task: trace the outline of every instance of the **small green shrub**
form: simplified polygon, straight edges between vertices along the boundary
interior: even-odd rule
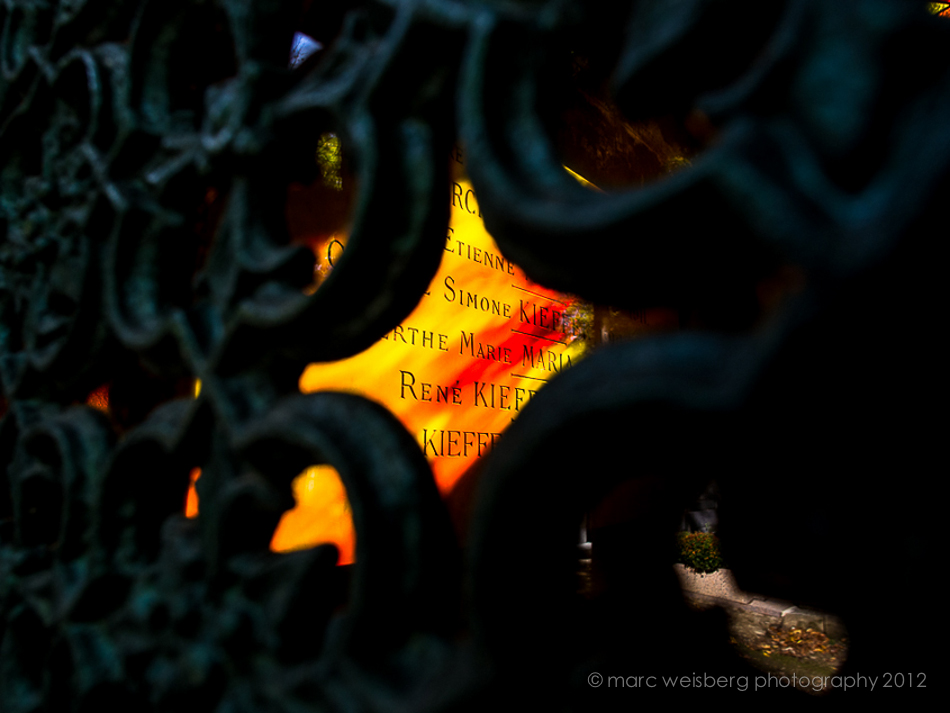
[[[718,538],[712,533],[695,533],[681,532],[677,534],[678,556],[678,562],[698,572],[704,573],[713,572],[725,566],[720,552]]]

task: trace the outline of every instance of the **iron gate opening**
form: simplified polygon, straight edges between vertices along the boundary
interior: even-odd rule
[[[714,476],[722,494],[719,532],[740,586],[837,612],[848,627],[852,645],[830,701],[874,695],[908,700],[936,682],[926,641],[935,600],[927,572],[938,551],[934,517],[939,436],[940,231],[950,155],[947,31],[941,2],[645,0],[593,8],[574,2],[370,1],[329,3],[224,0],[28,2],[4,0],[0,41],[0,371],[5,411],[0,430],[0,697],[4,711],[94,710],[109,701],[141,710],[479,710],[512,705],[612,711],[657,697],[802,700],[794,687],[719,685],[759,676],[729,645],[723,616],[688,610],[670,568],[669,546],[686,506]],[[452,201],[451,154],[462,146],[473,193],[501,256],[540,286],[618,310],[670,310],[681,329],[602,345],[533,395],[478,467],[459,538],[419,442],[386,408],[353,394],[299,392],[304,367],[358,354],[388,334],[418,305],[444,255]],[[299,473],[318,463],[335,467],[345,488],[356,533],[355,565],[340,569],[332,546],[274,553],[270,545]],[[351,216],[345,252],[316,289],[314,250],[288,224],[287,207],[301,187],[312,187],[328,229]],[[603,528],[599,548],[604,586],[595,598],[577,595],[577,529],[583,514],[632,493],[620,519]],[[326,183],[327,136],[338,137],[355,189],[348,207]],[[289,67],[296,32],[323,48]],[[197,468],[198,517],[185,517],[185,499]],[[563,164],[603,189],[583,186]]]

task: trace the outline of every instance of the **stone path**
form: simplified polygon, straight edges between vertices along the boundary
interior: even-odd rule
[[[718,606],[724,607],[733,619],[740,611],[769,618],[757,623],[761,625],[779,624],[784,627],[805,629],[810,628],[824,633],[832,638],[842,638],[846,633],[840,620],[829,614],[799,607],[791,603],[744,592],[737,587],[731,572],[727,569],[721,569],[713,573],[701,574],[676,563],[675,567],[682,588],[689,602],[699,608]],[[738,617],[738,621],[751,622],[758,617]]]

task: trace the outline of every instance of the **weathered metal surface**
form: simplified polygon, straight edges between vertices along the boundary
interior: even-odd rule
[[[722,493],[720,532],[741,587],[828,608],[843,617],[853,639],[846,674],[927,674],[932,534],[927,531],[939,460],[938,380],[942,203],[950,165],[948,26],[907,0],[747,2],[642,0],[609,10],[568,2],[368,2],[337,5],[230,0],[5,2],[0,41],[0,374],[7,411],[0,429],[0,706],[5,711],[92,710],[108,702],[157,711],[462,710],[505,707],[630,708],[654,691],[591,688],[587,675],[756,675],[728,648],[722,623],[682,607],[665,548],[685,505],[715,476]],[[417,445],[390,414],[351,396],[295,393],[302,366],[358,352],[410,312],[439,264],[448,212],[447,150],[461,140],[486,223],[506,254],[542,284],[622,307],[670,306],[702,317],[706,330],[608,346],[553,381],[521,414],[486,464],[463,558]],[[631,117],[700,112],[716,138],[690,165],[651,185],[597,195],[563,174],[553,138],[563,60],[579,46],[610,72],[617,104]],[[284,216],[288,184],[314,182],[316,141],[328,129],[341,135],[359,188],[346,256],[319,290],[308,295],[314,257],[290,237]],[[347,485],[358,535],[357,565],[347,585],[330,548],[275,555],[267,546],[301,466],[335,464]],[[581,512],[612,492],[633,493],[638,515],[602,539],[605,595],[585,604],[576,597],[571,558]],[[759,311],[756,291],[789,265],[801,279],[778,309]],[[329,44],[322,56],[287,70],[293,32],[301,28]],[[181,513],[191,469],[200,466],[201,516],[189,521]],[[109,417],[81,403],[103,384],[110,388]],[[792,690],[741,692],[731,687],[718,695],[796,697]]]

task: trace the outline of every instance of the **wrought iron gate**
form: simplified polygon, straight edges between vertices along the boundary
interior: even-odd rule
[[[335,3],[234,0],[2,1],[0,367],[6,411],[0,430],[0,705],[4,711],[94,711],[107,702],[160,711],[342,710],[628,709],[653,692],[592,687],[589,675],[744,674],[720,619],[682,606],[665,549],[685,504],[715,475],[723,493],[722,535],[741,585],[830,609],[844,618],[853,641],[846,672],[926,674],[940,451],[938,372],[944,206],[950,164],[948,27],[919,1],[642,0],[605,6],[563,1],[372,0]],[[347,356],[373,343],[413,308],[439,263],[445,237],[449,149],[462,142],[486,222],[505,254],[541,284],[622,308],[669,306],[702,318],[678,334],[607,346],[553,381],[521,414],[486,463],[463,553],[416,442],[388,412],[355,396],[298,393],[297,379],[305,364]],[[602,194],[585,190],[562,172],[555,144],[559,89],[579,56],[601,68],[625,117],[699,116],[712,139],[691,164],[657,182]],[[348,249],[330,279],[309,295],[314,256],[289,233],[284,216],[288,185],[316,181],[316,141],[329,130],[340,136],[358,186]],[[269,552],[270,534],[291,502],[290,481],[305,465],[334,464],[346,484],[358,534],[357,562],[349,583],[325,546],[288,555]],[[639,517],[613,533],[602,551],[607,588],[595,602],[577,598],[572,559],[580,513],[624,482],[638,493]],[[290,71],[286,62],[296,30],[324,43],[322,55]],[[181,515],[192,468],[201,467],[199,518]],[[763,312],[757,292],[789,274],[780,306]],[[108,387],[108,415],[85,403]],[[756,694],[795,698],[794,690]]]

